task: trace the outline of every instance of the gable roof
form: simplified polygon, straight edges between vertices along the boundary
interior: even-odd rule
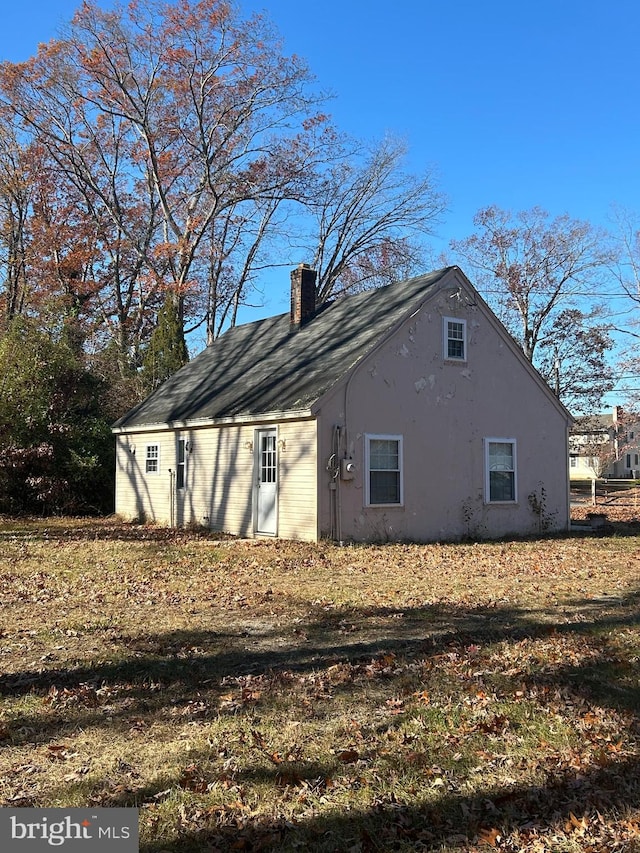
[[[590,415],[579,416],[574,419],[574,425],[571,431],[576,434],[583,434],[603,432],[607,432],[616,426],[614,419],[612,414],[594,414]]]
[[[162,425],[197,420],[213,421],[278,412],[298,411],[304,412],[382,340],[390,330],[410,316],[456,267],[447,268],[377,289],[344,297],[321,307],[316,315],[296,332],[291,330],[289,313],[231,328],[114,424],[114,431],[155,424]]]

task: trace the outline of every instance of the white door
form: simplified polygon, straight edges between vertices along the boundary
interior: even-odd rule
[[[256,478],[256,500],[255,533],[276,535],[277,531],[277,433],[275,429],[257,431]]]

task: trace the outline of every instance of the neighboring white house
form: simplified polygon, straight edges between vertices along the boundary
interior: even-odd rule
[[[626,414],[620,406],[614,406],[611,413],[592,415],[577,418],[570,432],[569,447],[570,479],[595,479],[599,478],[624,479],[640,479],[640,423]]]
[[[237,535],[351,541],[459,539],[468,536],[495,537],[569,528],[568,435],[571,417],[458,267],[451,267],[382,288],[342,298],[315,309],[315,271],[302,265],[292,272],[291,313],[232,328],[114,425],[117,442],[116,511],[127,518],[140,517],[171,525],[198,523]]]

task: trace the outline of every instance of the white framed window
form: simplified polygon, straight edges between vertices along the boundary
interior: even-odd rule
[[[517,501],[517,463],[516,440],[507,438],[486,438],[484,442],[485,458],[485,503],[513,503]]]
[[[571,456],[570,457],[570,468],[574,468],[578,467],[579,461],[577,456],[573,455]]]
[[[187,456],[186,451],[186,439],[178,439],[176,450],[176,489],[180,490],[185,488],[186,480],[186,460]]]
[[[403,505],[403,439],[401,435],[382,435],[366,434],[365,439],[365,470],[366,474],[365,491],[365,497],[366,505]]]
[[[457,318],[443,317],[443,338],[444,356],[445,360],[449,360],[466,361],[467,355],[466,326],[466,320]]]
[[[149,473],[154,474],[159,472],[159,444],[150,444],[146,446],[145,461],[145,473]]]

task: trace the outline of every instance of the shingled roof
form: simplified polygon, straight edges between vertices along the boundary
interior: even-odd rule
[[[359,361],[367,355],[388,332],[414,312],[454,267],[447,268],[377,289],[341,298],[324,306],[301,328],[292,331],[289,313],[231,328],[113,425],[114,430],[197,421],[210,422],[277,412],[305,412]]]

